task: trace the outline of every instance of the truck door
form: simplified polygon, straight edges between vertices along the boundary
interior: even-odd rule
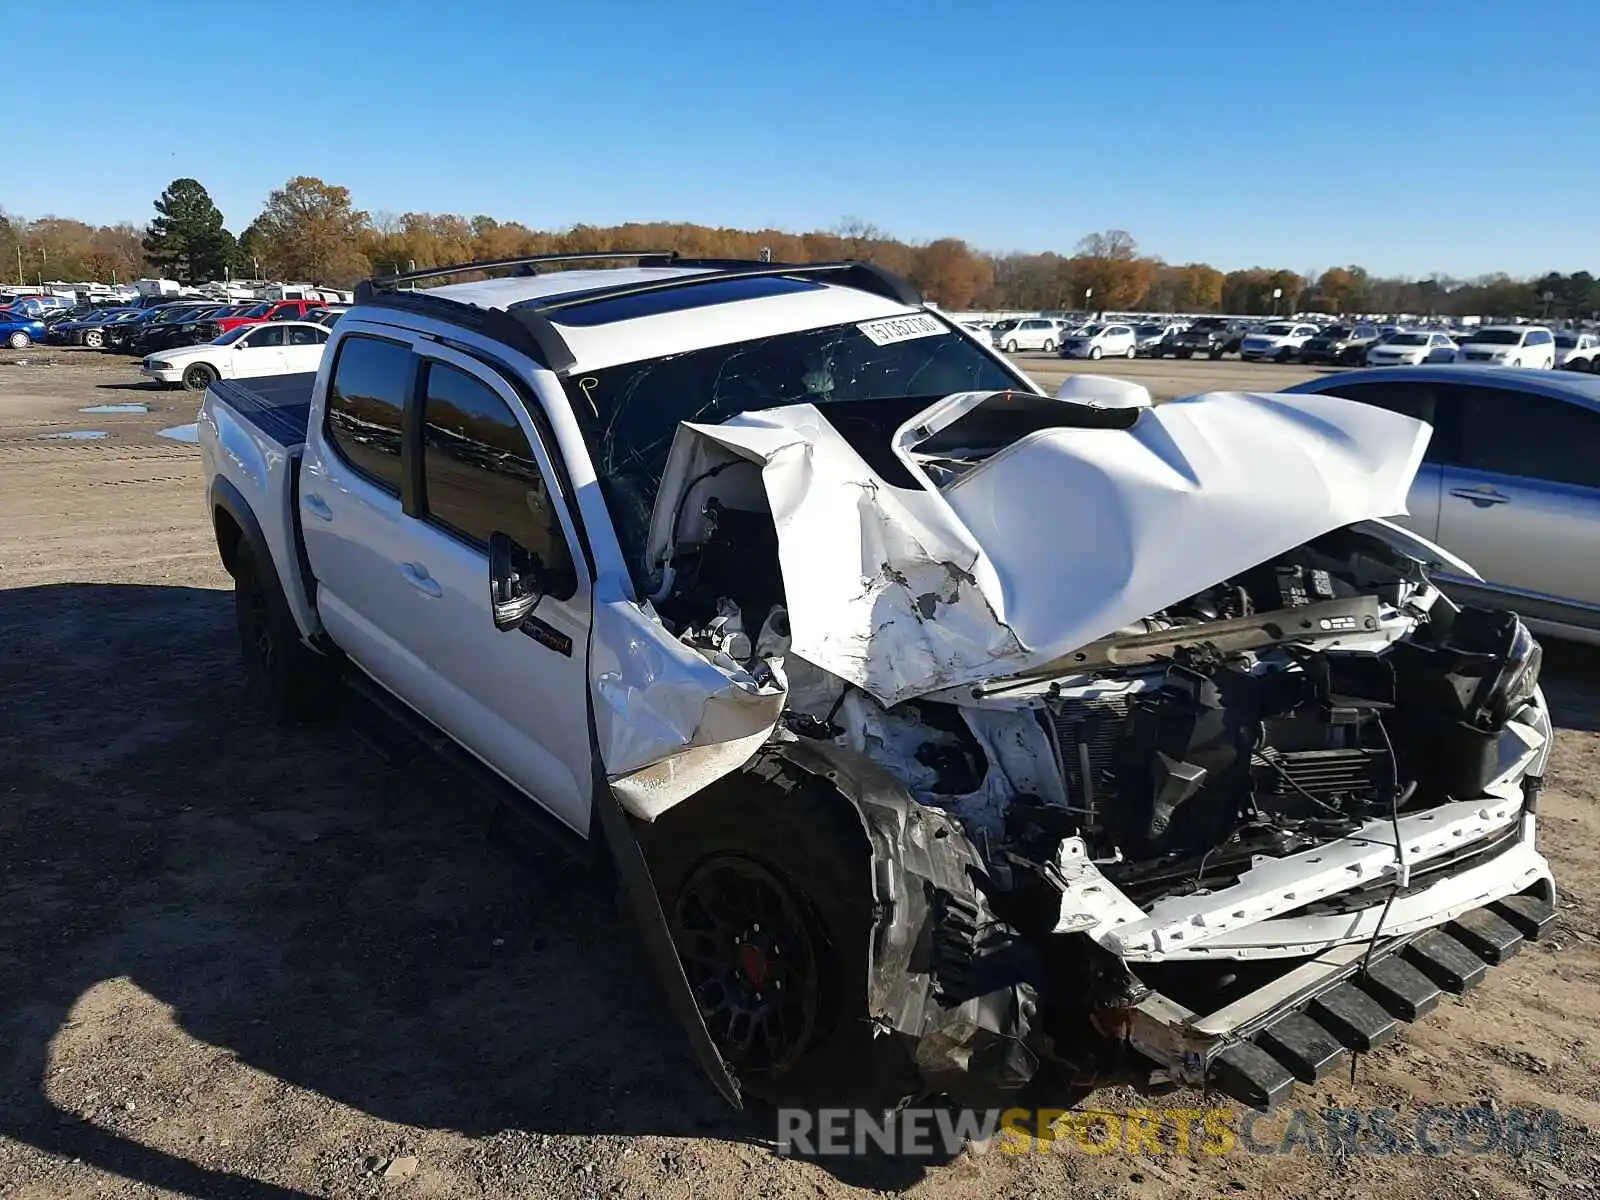
[[[399,525],[406,556],[399,569],[410,593],[401,637],[433,678],[430,717],[465,746],[582,835],[588,832],[593,775],[587,708],[590,582],[574,551],[575,533],[547,451],[522,397],[497,371],[449,348],[425,342],[419,388],[420,486]],[[491,613],[489,542],[499,532],[538,557],[545,593],[522,627],[502,632]]]
[[[518,391],[491,368],[439,344],[362,322],[341,339],[329,367],[325,419],[309,431],[300,502],[306,546],[318,584],[318,613],[335,642],[372,677],[581,834],[588,833],[592,759],[586,705],[590,583],[571,555],[574,531],[546,451]],[[492,619],[487,545],[492,533],[504,533],[540,558],[548,590],[522,628],[501,632]]]

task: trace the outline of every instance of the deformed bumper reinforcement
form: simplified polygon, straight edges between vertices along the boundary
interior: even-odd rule
[[[1537,941],[1556,917],[1552,893],[1541,887],[1470,910],[1437,928],[1380,943],[1368,959],[1367,944],[1344,945],[1312,958],[1269,984],[1208,1015],[1197,1014],[1156,992],[1117,1014],[1101,1012],[1099,1024],[1117,1027],[1135,1049],[1167,1068],[1174,1081],[1212,1088],[1254,1109],[1271,1110],[1298,1085],[1319,1082],[1352,1054],[1369,1051],[1391,1039],[1401,1021],[1415,1021],[1431,1011],[1444,993],[1461,994],[1479,984],[1489,967],[1507,961],[1527,941]]]

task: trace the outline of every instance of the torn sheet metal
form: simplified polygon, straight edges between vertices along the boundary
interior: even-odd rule
[[[633,603],[596,602],[590,664],[598,739],[606,773],[621,802],[634,816],[649,820],[747,762],[771,733],[783,711],[787,692],[781,674],[760,680],[729,658],[703,654],[673,639],[661,637],[653,617]]]
[[[744,413],[718,426],[685,424],[675,439],[649,541],[652,559],[659,562],[676,539],[670,516],[699,465],[736,455],[758,465],[777,530],[794,654],[860,687],[884,704],[1032,669],[1330,530],[1362,520],[1400,514],[1431,429],[1411,418],[1332,396],[1213,393],[1138,411],[1129,428],[1042,427],[985,456],[944,485],[935,485],[916,447],[935,433],[949,430],[993,393],[961,393],[943,399],[904,423],[893,435],[894,451],[921,487],[893,487],[871,469],[813,404]]]

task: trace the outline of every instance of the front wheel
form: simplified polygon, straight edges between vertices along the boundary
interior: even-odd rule
[[[1135,359],[1137,356],[1137,349],[1136,345],[1130,345],[1125,352],[1125,357],[1128,359]]]
[[[776,1105],[890,1108],[919,1090],[918,1076],[898,1037],[877,1035],[867,1010],[868,968],[874,914],[870,852],[849,803],[809,785],[784,790],[742,772],[718,782],[654,824],[645,835],[649,862],[689,986],[714,1043],[749,1093]]]
[[[1054,351],[1056,347],[1054,340],[1046,339],[1041,346],[1041,350],[1046,353],[1050,353]]]
[[[184,387],[192,391],[203,391],[219,378],[218,373],[212,366],[202,363],[196,363],[187,368],[183,373],[182,380]]]
[[[1014,340],[1010,340],[1005,343],[1003,348],[1007,353],[1014,354],[1018,351],[1018,343]]]
[[[8,339],[8,344],[11,349],[16,350],[21,350],[25,349],[31,345],[31,339],[26,332],[19,330],[12,333]]]
[[[97,350],[103,348],[105,341],[104,333],[100,330],[96,329],[87,331],[83,334],[82,342],[85,347]]]
[[[1098,346],[1094,346],[1089,349],[1088,357],[1092,360],[1097,360],[1101,359],[1103,354],[1102,349]]]

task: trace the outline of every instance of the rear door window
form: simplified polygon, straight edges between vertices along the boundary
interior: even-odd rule
[[[1467,468],[1528,479],[1600,489],[1600,412],[1554,398],[1510,389],[1453,385],[1445,389],[1458,412],[1460,465]]]
[[[329,441],[340,457],[356,471],[396,497],[402,488],[402,419],[406,398],[413,388],[418,360],[407,345],[364,336],[349,336],[340,346],[327,397],[326,432]]]

